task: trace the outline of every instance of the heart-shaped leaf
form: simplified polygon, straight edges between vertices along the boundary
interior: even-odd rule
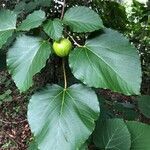
[[[28,119],[31,129],[35,136],[39,147],[39,149],[46,150],[63,150],[61,149],[68,150],[79,149],[83,145],[90,135],[94,129],[95,125],[95,121],[98,117],[99,113],[99,105],[97,97],[95,93],[91,89],[79,84],[75,84],[68,88],[64,89],[57,85],[48,86],[40,91],[34,94],[31,99],[29,103],[28,110]]]
[[[75,50],[70,53],[70,57],[69,60],[70,66],[75,77],[91,87],[110,89],[116,92],[120,92],[129,95],[133,94],[137,94],[137,96],[140,92],[141,76],[141,71],[140,60],[137,52],[135,48],[131,45],[130,44],[128,40],[119,33],[110,29],[105,29],[103,33],[100,34],[94,38],[87,40],[85,46],[77,48],[75,48]]]

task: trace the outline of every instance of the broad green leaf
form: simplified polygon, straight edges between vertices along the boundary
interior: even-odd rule
[[[101,149],[110,150],[129,150],[131,145],[131,143],[130,134],[126,125],[122,119],[110,119],[106,120],[99,120],[98,125],[97,123],[96,128],[94,134],[94,141],[95,145]]]
[[[11,37],[11,36],[13,32],[15,28],[16,30],[16,23],[17,17],[15,13],[9,10],[0,10],[0,48],[6,43],[9,37]]]
[[[131,135],[131,150],[150,150],[150,125],[146,125],[146,124],[134,121],[129,121],[126,123],[128,128]]]
[[[106,88],[113,90],[111,91],[120,92],[129,95],[133,94],[137,94],[137,96],[140,92],[141,76],[141,69],[139,57],[137,52],[135,48],[131,45],[130,44],[128,40],[119,33],[110,29],[105,29],[104,32],[95,37],[95,38],[87,40],[85,46],[73,49],[75,50],[70,53],[69,63],[70,61],[70,66],[75,77],[91,87],[101,88],[108,89]]]
[[[16,29],[16,21],[17,17],[15,13],[13,11],[7,10],[1,10],[0,13],[0,31],[3,31],[12,30]]]
[[[48,42],[44,41],[42,41],[42,39],[34,37],[27,36],[23,35],[23,36],[18,37],[15,43],[9,50],[7,58],[7,63],[9,72],[12,74],[12,77],[20,91],[23,92],[29,89],[29,87],[31,87],[33,83],[32,79],[34,75],[40,71],[45,65],[48,58],[51,53],[51,46]]]
[[[7,42],[8,38],[12,36],[13,32],[13,30],[7,30],[5,31],[0,31],[0,49],[3,45],[4,44]]]
[[[89,8],[88,7],[80,6],[76,6],[78,7],[73,7],[68,10],[67,11],[64,16],[63,22],[71,28],[73,32],[90,32],[101,29],[102,27],[103,29],[103,24],[101,19],[98,14]]]
[[[39,150],[38,147],[38,146],[35,140],[33,140],[29,145],[28,150]]]
[[[56,85],[48,86],[40,91],[33,95],[29,103],[28,110],[28,119],[31,129],[34,134],[39,147],[39,149],[46,150],[54,150],[52,149],[60,150],[64,149],[65,150],[72,150],[79,149],[84,143],[88,138],[94,129],[95,125],[94,121],[98,118],[99,112],[99,105],[97,97],[94,91],[80,84],[76,84],[64,90],[61,86]]]
[[[144,95],[138,98],[138,106],[142,114],[146,116],[148,118],[150,118],[150,96],[146,95]]]
[[[33,13],[27,16],[27,17],[21,24],[18,28],[18,30],[26,31],[30,31],[29,30],[40,26],[45,19],[45,12],[41,10],[37,10],[39,11],[34,11]]]
[[[61,22],[62,21],[58,19],[54,19],[52,22],[52,20],[48,20],[48,21],[44,26],[44,31],[54,40],[59,40],[62,36],[63,31],[63,27]]]

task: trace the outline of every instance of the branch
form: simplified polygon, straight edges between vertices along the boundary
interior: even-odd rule
[[[77,41],[72,37],[74,36],[72,36],[67,32],[65,31],[66,34],[71,38],[75,45],[77,45],[79,47],[83,47],[83,46],[77,43]]]
[[[66,3],[66,0],[64,0],[62,9],[61,14],[60,20],[61,19],[62,20],[64,16],[64,12]]]

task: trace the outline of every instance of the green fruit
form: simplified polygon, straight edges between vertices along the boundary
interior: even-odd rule
[[[53,44],[53,47],[54,51],[56,54],[57,55],[60,57],[64,57],[68,55],[72,48],[72,44],[69,39],[66,39],[64,38],[59,41],[55,41]]]

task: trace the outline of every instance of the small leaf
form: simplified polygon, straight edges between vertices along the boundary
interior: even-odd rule
[[[35,11],[31,14],[27,16],[27,17],[21,24],[18,28],[18,30],[26,31],[30,31],[28,30],[39,27],[46,18],[45,17],[45,12],[41,10],[37,10],[39,11]]]
[[[13,32],[15,28],[16,30],[16,24],[17,18],[16,14],[12,11],[6,10],[0,10],[0,48],[6,43],[9,37],[11,37],[11,36]]]
[[[61,22],[62,21],[58,19],[54,19],[52,22],[52,20],[48,20],[48,21],[44,26],[44,31],[54,40],[59,40],[62,36],[63,31],[63,27]]]
[[[138,98],[138,106],[142,114],[146,116],[148,118],[150,118],[150,96],[146,95],[144,95]]]
[[[131,150],[150,150],[150,126],[143,123],[138,122],[134,121],[129,121],[126,123],[128,128],[131,135]]]
[[[51,46],[48,42],[44,41],[42,41],[42,39],[34,37],[26,36],[25,35],[18,37],[17,40],[13,46],[9,49],[7,59],[7,63],[9,72],[12,74],[12,78],[13,78],[17,86],[20,90],[22,92],[23,92],[29,89],[29,87],[31,87],[33,83],[32,79],[34,75],[40,71],[45,65],[48,58],[51,53]]]
[[[133,46],[131,46],[128,40],[119,33],[110,29],[105,29],[104,32],[95,37],[95,38],[87,40],[85,46],[79,48],[75,48],[70,54],[69,61],[70,66],[75,77],[80,80],[84,83],[91,87],[110,89],[113,91],[118,92],[129,95],[133,94],[137,94],[137,96],[140,92],[141,78],[141,71],[140,60],[138,54],[136,50]]]
[[[98,14],[89,8],[87,7],[81,6],[77,6],[79,7],[73,7],[68,10],[67,11],[64,16],[63,22],[71,28],[73,32],[90,32],[101,29],[102,27],[103,29],[103,24],[101,19]]]
[[[28,110],[28,119],[31,129],[35,136],[39,147],[39,149],[46,150],[48,149],[53,150],[53,149],[58,150],[62,150],[62,148],[65,150],[79,149],[83,145],[90,135],[94,129],[95,125],[94,121],[98,118],[99,112],[99,105],[97,97],[94,91],[80,84],[76,84],[64,90],[61,86],[56,85],[48,86],[40,91],[33,95],[29,103]]]
[[[130,134],[126,125],[122,119],[110,119],[106,120],[99,120],[99,121],[96,126],[96,129],[94,133],[94,141],[95,145],[101,149],[110,150],[129,150],[131,145],[131,143]]]

